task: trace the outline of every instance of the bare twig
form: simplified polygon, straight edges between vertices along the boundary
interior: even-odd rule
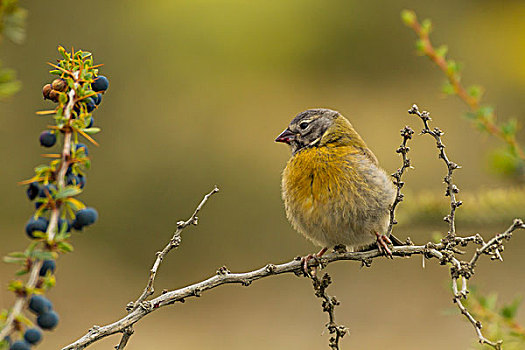
[[[412,138],[414,132],[409,126],[405,126],[401,131],[401,135],[403,139],[402,143],[395,153],[400,153],[402,156],[402,166],[395,173],[390,175],[394,178],[393,182],[397,190],[395,199],[389,210],[390,218],[389,225],[387,229],[386,236],[388,237],[392,233],[393,227],[397,222],[395,219],[395,210],[397,206],[404,199],[404,195],[400,192],[405,183],[401,179],[406,169],[411,168],[410,160],[407,156],[410,149],[407,145],[407,141]]]
[[[15,302],[0,332],[0,340],[4,339],[6,336],[12,332],[15,319],[21,312],[27,301],[27,295],[25,294],[18,294]],[[58,188],[62,188],[65,183],[65,176],[68,166],[71,149],[71,130],[66,127],[64,138],[64,143],[61,155],[61,161],[58,173]],[[46,232],[47,242],[52,242],[59,228],[57,228],[60,211],[60,207],[55,203],[52,208],[48,226]],[[39,272],[43,262],[40,260],[35,260],[32,265],[27,283],[25,285],[26,290],[34,289],[39,279]],[[68,93],[69,101],[65,109],[64,114],[65,118],[69,121],[72,116],[71,112],[75,102],[74,98],[76,93],[75,89],[78,87],[78,83],[75,83],[74,88]],[[78,79],[79,73],[78,71],[72,75],[75,80]]]
[[[456,200],[456,195],[459,191],[458,187],[452,182],[453,171],[461,167],[457,164],[449,160],[445,151],[445,146],[442,142],[441,137],[444,133],[438,128],[430,129],[429,125],[430,117],[430,113],[426,111],[420,112],[417,105],[415,103],[408,112],[410,114],[415,114],[420,117],[424,125],[424,127],[420,134],[429,134],[435,139],[437,147],[439,151],[439,158],[443,160],[446,164],[448,172],[444,179],[444,181],[447,187],[446,189],[445,196],[450,196],[450,205],[451,209],[449,215],[445,216],[444,220],[449,224],[449,230],[446,239],[449,240],[455,237],[456,233],[455,220],[455,212],[458,207],[462,205],[462,202]]]
[[[455,211],[463,202],[457,201],[455,196],[459,191],[458,187],[452,182],[453,170],[460,168],[460,166],[449,160],[444,150],[445,147],[441,139],[443,132],[437,127],[432,130],[429,128],[430,114],[426,111],[420,112],[418,106],[414,104],[408,112],[410,114],[415,114],[420,117],[424,125],[421,134],[430,134],[436,141],[436,146],[439,151],[439,158],[443,160],[447,167],[447,174],[444,179],[447,186],[445,196],[450,196],[450,214],[443,219],[449,224],[448,235],[440,241],[446,248],[442,251],[447,253],[448,257],[447,262],[452,264],[451,267],[452,286],[454,297],[453,299],[460,311],[474,327],[480,343],[489,345],[497,350],[501,350],[502,341],[493,342],[483,336],[481,322],[474,318],[463,304],[461,299],[466,299],[468,294],[467,281],[474,273],[474,268],[477,261],[482,254],[490,255],[493,260],[496,259],[502,260],[501,252],[503,249],[504,240],[509,240],[512,235],[512,232],[518,228],[525,228],[523,222],[519,219],[515,219],[513,223],[504,233],[498,234],[486,243],[480,235],[464,238],[456,236],[455,219]],[[476,250],[470,262],[460,261],[456,259],[453,255],[457,250],[458,245],[466,246],[469,242],[473,242],[477,244],[482,244],[481,248]],[[461,291],[458,290],[457,282],[460,277],[462,281]]]
[[[157,272],[165,256],[173,249],[177,249],[181,242],[181,233],[189,225],[198,225],[198,216],[197,216],[204,205],[211,196],[219,191],[218,187],[216,185],[213,190],[204,196],[202,200],[188,220],[177,222],[177,227],[175,232],[170,240],[163,250],[156,253],[156,259],[150,271],[150,275],[148,281],[144,290],[137,300],[128,304],[126,308],[129,313],[139,308],[146,299],[154,293],[154,284]],[[119,344],[115,349],[122,350],[126,345],[133,332],[132,326],[131,326],[123,330],[123,335]]]
[[[327,313],[329,317],[329,321],[326,326],[331,336],[329,341],[329,345],[332,350],[339,350],[339,341],[348,333],[348,329],[343,325],[338,325],[335,320],[335,307],[340,304],[336,297],[332,297],[327,294],[326,290],[332,282],[331,277],[326,272],[320,280],[314,273],[311,277],[316,297],[323,299],[322,305],[323,311]]]
[[[187,298],[201,296],[203,292],[213,289],[222,285],[236,283],[247,287],[254,281],[271,276],[288,273],[293,273],[299,276],[304,275],[301,260],[295,259],[289,262],[277,265],[269,264],[256,270],[244,273],[231,273],[224,267],[218,270],[216,275],[205,280],[179,289],[166,292],[155,298],[141,303],[139,307],[114,323],[101,327],[95,326],[86,334],[71,344],[66,346],[61,350],[76,350],[83,349],[95,342],[110,335],[121,332],[141,319],[148,314],[161,308],[179,302],[183,302]],[[414,255],[422,255],[428,258],[436,258],[444,265],[452,263],[451,271],[454,278],[456,274],[466,274],[468,270],[463,267],[463,263],[454,257],[454,253],[448,249],[444,243],[428,243],[424,245],[413,245],[397,246],[392,248],[392,256],[403,257]],[[332,253],[308,262],[308,267],[318,266],[319,262],[323,267],[335,261],[353,260],[361,262],[383,256],[376,248],[368,251],[358,252]],[[467,244],[474,241],[474,236],[462,238],[457,236],[455,242],[459,245],[464,239]],[[524,225],[518,225],[515,229],[525,229]]]

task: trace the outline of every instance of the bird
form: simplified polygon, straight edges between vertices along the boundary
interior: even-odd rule
[[[396,196],[396,188],[388,175],[379,165],[376,157],[350,123],[343,115],[336,111],[322,108],[307,110],[296,115],[285,130],[274,141],[288,144],[291,150],[291,157],[288,161],[282,175],[281,189],[287,218],[294,228],[315,244],[322,248],[316,255],[310,254],[302,259],[303,269],[307,275],[308,261],[320,257],[331,247],[337,249],[344,248],[348,251],[355,251],[372,247],[376,242],[378,250],[387,256],[393,257],[388,245],[393,243],[386,234],[390,219],[389,210]]]

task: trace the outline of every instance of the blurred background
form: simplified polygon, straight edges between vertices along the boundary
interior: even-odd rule
[[[94,226],[72,236],[75,252],[58,259],[57,285],[49,294],[62,320],[53,334],[46,333],[39,350],[58,349],[84,334],[93,325],[104,325],[125,316],[125,305],[141,293],[156,253],[171,237],[176,221],[187,218],[206,192],[218,185],[221,191],[201,211],[199,226],[185,230],[181,247],[164,259],[156,283],[157,291],[181,287],[209,277],[223,264],[237,273],[318,250],[288,225],[280,196],[280,175],[290,154],[286,146],[272,142],[296,113],[312,107],[334,108],[349,118],[390,174],[401,164],[395,150],[400,142],[399,130],[407,124],[420,131],[420,122],[406,112],[414,102],[432,113],[434,124],[446,132],[444,138],[450,158],[464,167],[455,176],[465,204],[458,211],[458,228],[462,233],[491,235],[507,228],[514,216],[525,214],[519,176],[501,176],[489,155],[503,144],[491,136],[479,133],[461,116],[468,109],[455,97],[444,98],[439,89],[445,77],[425,58],[415,56],[414,34],[401,23],[399,13],[404,8],[414,9],[420,18],[431,17],[435,26],[434,44],[448,43],[450,56],[465,64],[464,81],[483,85],[499,116],[524,119],[523,98],[525,91],[525,4],[521,1],[375,1],[161,0],[155,1],[20,1],[28,11],[26,42],[20,46],[3,39],[0,48],[2,64],[16,70],[23,89],[0,103],[0,145],[2,164],[0,175],[0,255],[24,248],[28,242],[22,227],[34,211],[18,181],[31,177],[33,167],[44,162],[37,136],[51,121],[34,113],[54,106],[42,100],[41,87],[52,80],[47,63],[58,59],[57,45],[91,51],[111,85],[94,117],[102,132],[97,137],[100,147],[89,147],[92,163],[82,200],[99,211],[100,219]],[[324,328],[326,318],[307,278],[280,276],[255,282],[251,287],[225,286],[206,293],[200,298],[159,310],[138,323],[127,349],[189,348],[194,349],[328,349],[328,336]],[[448,311],[452,308],[448,270],[429,260],[423,270],[421,257],[403,260],[376,260],[371,269],[361,269],[358,263],[338,263],[327,267],[335,282],[327,291],[341,300],[336,319],[352,331],[342,342],[344,349],[466,349],[472,346],[476,334],[464,318]],[[406,201],[401,204],[396,235],[422,244],[436,233],[447,233],[441,208],[447,207],[442,180],[444,168],[429,137],[415,137],[410,155],[415,168],[406,175]],[[504,302],[525,290],[525,236],[519,231],[504,253],[505,263],[482,260],[472,281],[481,292],[497,291]],[[16,266],[0,264],[0,286],[5,286],[12,277]],[[89,348],[110,350],[121,338],[115,335]],[[1,287],[0,306],[11,305],[12,295]],[[500,197],[482,196],[496,189]]]

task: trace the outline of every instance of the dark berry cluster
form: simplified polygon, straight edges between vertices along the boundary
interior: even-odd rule
[[[40,134],[39,143],[44,147],[51,148],[57,144],[61,145],[60,151],[43,156],[53,159],[47,164],[35,167],[35,176],[21,183],[27,184],[26,193],[29,200],[34,201],[35,212],[27,222],[25,228],[26,235],[33,241],[25,251],[10,253],[5,260],[22,266],[17,275],[28,274],[33,277],[26,282],[16,280],[10,281],[9,288],[17,297],[14,308],[0,312],[0,323],[4,322],[0,342],[0,348],[8,342],[10,350],[24,350],[29,349],[42,340],[42,330],[52,330],[57,326],[59,318],[51,303],[43,294],[55,284],[56,259],[60,253],[71,252],[73,248],[69,241],[72,230],[81,231],[87,226],[94,224],[98,218],[98,213],[94,208],[88,207],[77,198],[86,185],[86,172],[91,166],[87,144],[79,142],[81,137],[93,144],[98,145],[92,136],[101,130],[94,125],[92,114],[102,102],[103,95],[110,85],[107,78],[98,74],[98,65],[94,65],[92,55],[88,52],[78,51],[69,53],[59,46],[59,51],[64,59],[58,61],[51,73],[59,77],[43,87],[43,97],[57,104],[54,110],[37,113],[44,115],[53,115],[55,124]],[[30,311],[36,315],[35,325],[22,315],[23,306],[27,303]]]
[[[53,309],[52,303],[48,299],[43,296],[35,294],[29,299],[29,310],[37,316],[37,323],[40,328],[27,328],[23,334],[23,338],[10,344],[10,350],[29,350],[33,344],[34,346],[42,340],[42,333],[40,329],[45,330],[53,330],[57,325],[59,320],[59,316]]]

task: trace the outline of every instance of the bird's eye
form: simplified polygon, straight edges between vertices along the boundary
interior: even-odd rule
[[[308,127],[309,123],[305,122],[303,122],[299,124],[299,127],[304,130],[305,129]]]

